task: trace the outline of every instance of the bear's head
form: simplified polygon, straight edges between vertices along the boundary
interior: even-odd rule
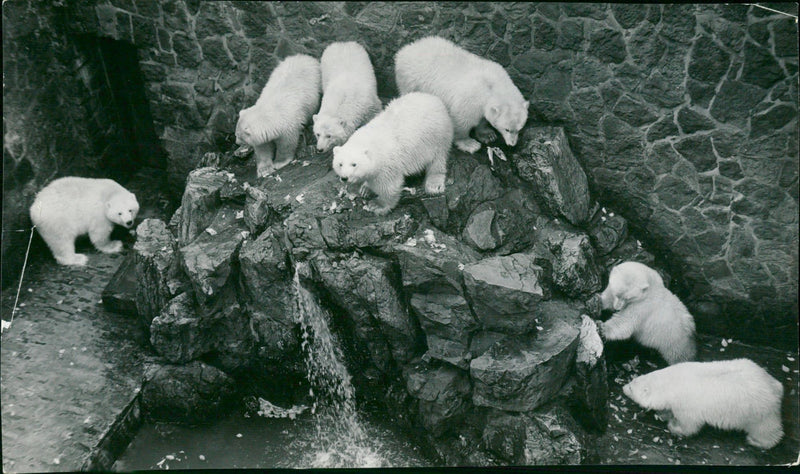
[[[667,393],[668,389],[663,382],[665,379],[660,370],[636,377],[627,384],[623,386],[623,393],[629,398],[642,407],[651,410],[667,410],[670,408],[666,402],[669,397]]]
[[[374,173],[374,161],[370,156],[370,151],[366,148],[350,141],[342,146],[335,146],[333,149],[333,168],[335,172],[342,180],[356,183],[361,182]]]
[[[637,262],[629,261],[617,265],[610,271],[608,285],[601,295],[602,308],[618,311],[631,303],[645,299],[650,290],[658,286],[663,286],[663,281],[656,271],[645,265]]]
[[[489,123],[502,135],[504,140],[507,145],[512,146],[516,145],[519,132],[526,123],[528,116],[529,101],[513,101],[505,100],[495,96],[491,98],[487,103],[484,110],[484,116]]]
[[[252,146],[263,144],[268,141],[266,137],[267,131],[263,126],[266,122],[255,107],[251,107],[239,111],[239,117],[237,121],[235,133],[237,146],[246,144]]]
[[[128,228],[132,227],[137,214],[139,210],[139,204],[134,194],[126,191],[121,191],[114,194],[106,201],[105,214],[108,220],[114,223]]]
[[[348,136],[347,131],[347,122],[341,119],[327,115],[321,114],[315,114],[313,117],[313,129],[317,142],[317,151],[325,153],[333,147],[344,144]]]

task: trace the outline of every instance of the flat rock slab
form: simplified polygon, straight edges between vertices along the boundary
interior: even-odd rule
[[[108,255],[90,251],[88,266],[81,268],[57,266],[50,256],[34,255],[26,273],[19,304],[25,305],[18,310],[11,327],[3,331],[0,367],[2,402],[2,445],[3,471],[11,472],[78,471],[118,415],[130,404],[140,386],[147,341],[142,325],[134,318],[106,311],[100,302],[102,289],[126,257],[122,255]],[[2,303],[4,320],[10,319],[15,291],[4,292]]]
[[[536,303],[544,298],[544,292],[540,282],[543,269],[534,263],[534,256],[527,254],[514,254],[508,256],[490,257],[464,267],[464,280],[467,295],[475,314],[486,329],[517,334],[527,332],[535,327],[533,313]]]
[[[550,400],[562,386],[569,372],[570,367],[574,360],[579,339],[579,319],[555,318],[544,323],[538,334],[510,337],[494,344],[487,352],[471,361],[470,372],[473,383],[473,403],[477,406],[486,406],[509,411],[529,411]]]
[[[400,265],[403,285],[407,291],[422,293],[439,293],[463,295],[463,277],[462,272],[465,265],[478,261],[480,257],[478,253],[448,234],[428,228],[419,230],[415,235],[403,243],[392,248]]]

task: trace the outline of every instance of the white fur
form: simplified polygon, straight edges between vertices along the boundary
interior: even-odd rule
[[[85,265],[89,259],[84,255],[75,253],[75,239],[81,235],[88,234],[93,245],[99,250],[106,253],[116,253],[122,249],[122,242],[108,240],[115,224],[130,228],[140,208],[135,196],[113,180],[75,177],[65,177],[53,181],[42,189],[37,195],[30,209],[31,220],[59,263],[63,265]]]
[[[387,105],[386,109],[365,125],[356,131],[344,145],[333,149],[333,170],[343,179],[353,183],[362,183],[377,194],[377,205],[370,205],[368,209],[380,215],[385,214],[395,207],[400,197],[404,182],[404,177],[424,170],[426,174],[424,185],[427,193],[435,194],[443,192],[445,188],[446,162],[453,138],[452,122],[442,101],[433,95],[421,93],[411,93],[395,99]]]
[[[623,340],[632,337],[641,344],[647,347],[656,349],[669,364],[694,360],[696,352],[694,319],[680,300],[666,288],[660,275],[654,270],[639,262],[624,262],[614,267],[610,272],[608,285],[601,295],[603,309],[612,309],[617,311],[610,319],[599,324],[603,337],[607,340]]]
[[[783,436],[781,417],[781,403],[784,389],[781,383],[749,359],[737,359],[725,361],[681,363],[637,377],[622,388],[625,395],[644,408],[668,412],[668,427],[673,434],[681,436],[690,436],[696,433],[706,424],[725,430],[743,430],[748,433],[747,442],[759,448],[769,449],[777,444]]]
[[[273,70],[257,101],[253,106],[240,111],[236,127],[236,143],[251,145],[255,151],[258,177],[263,177],[284,166],[293,160],[303,126],[307,123],[320,104],[320,70],[319,61],[309,55],[294,55],[286,58]]]
[[[508,145],[512,146],[516,144],[519,132],[527,120],[529,105],[502,66],[493,61],[482,58],[441,37],[425,37],[401,48],[395,56],[395,70],[397,86],[401,95],[415,90],[438,96],[445,104],[454,122],[454,139],[458,148],[472,154],[480,148],[480,143],[469,137],[469,132],[484,118],[501,134]]]
[[[380,112],[382,105],[377,94],[377,84],[373,68],[366,50],[357,42],[339,42],[330,44],[324,51],[320,60],[323,97],[319,111],[313,118],[318,151],[326,152],[335,146],[344,144],[356,129]]]

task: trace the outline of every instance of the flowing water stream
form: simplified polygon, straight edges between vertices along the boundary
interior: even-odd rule
[[[296,416],[271,418],[244,415],[240,410],[204,426],[187,426],[162,423],[146,424],[114,466],[114,470],[232,468],[323,468],[368,467],[429,467],[434,465],[409,438],[382,413],[360,412],[355,404],[355,390],[344,361],[341,345],[329,327],[330,313],[321,307],[314,295],[302,286],[299,275],[305,270],[301,263],[294,276],[294,316],[302,329],[302,343],[313,405],[304,411],[297,407],[281,409],[284,413],[297,411]],[[270,403],[263,401],[262,408]]]

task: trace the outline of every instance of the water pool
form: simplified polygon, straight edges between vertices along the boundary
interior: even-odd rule
[[[436,463],[413,443],[405,432],[378,414],[360,414],[360,424],[366,434],[366,446],[348,446],[346,455],[330,454],[330,445],[337,445],[342,435],[335,427],[316,422],[314,416],[306,413],[293,420],[286,418],[264,418],[257,416],[244,417],[244,411],[237,411],[210,424],[191,426],[165,423],[145,424],[125,451],[112,467],[114,471],[154,470],[159,469],[292,468],[329,467],[432,467]]]

